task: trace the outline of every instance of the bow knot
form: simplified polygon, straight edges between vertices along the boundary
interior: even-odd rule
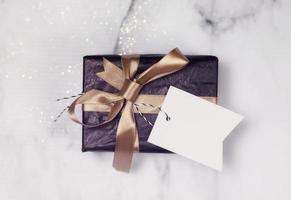
[[[143,86],[134,81],[132,81],[129,79],[125,79],[122,87],[119,93],[119,95],[123,97],[127,100],[133,103],[134,103],[137,98],[139,93]]]

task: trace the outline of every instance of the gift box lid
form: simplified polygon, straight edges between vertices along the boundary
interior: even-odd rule
[[[217,97],[218,77],[218,61],[217,57],[209,55],[185,55],[189,60],[189,62],[185,68],[179,71],[164,77],[158,79],[144,86],[141,91],[140,94],[166,95],[169,86],[172,85],[178,88],[198,96],[207,97]],[[113,87],[96,75],[96,73],[104,70],[103,65],[103,57],[104,57],[117,66],[121,67],[121,56],[117,55],[90,55],[83,58],[83,92],[86,92],[92,89],[97,89],[112,93],[116,93],[119,91]],[[119,117],[118,117],[109,123],[96,128],[89,128],[83,127],[82,142],[82,151],[114,151],[115,145],[115,140]],[[168,153],[168,151],[147,142],[147,139],[151,131],[151,128],[140,115],[136,114],[135,117],[139,135],[139,147],[140,152],[155,152]],[[139,64],[137,74],[140,74],[152,65],[160,60],[165,55],[155,54],[148,54],[146,55],[140,55]],[[107,113],[93,112],[83,112],[83,122],[102,122],[106,117]],[[147,113],[143,115],[152,122],[154,122],[158,114],[151,114]]]

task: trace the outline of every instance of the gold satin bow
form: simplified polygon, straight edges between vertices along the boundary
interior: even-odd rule
[[[118,113],[122,111],[121,117],[118,126],[116,136],[116,143],[113,164],[114,168],[121,171],[128,172],[130,168],[131,163],[134,150],[138,148],[138,136],[133,109],[133,105],[140,96],[139,93],[144,85],[154,80],[175,72],[183,68],[189,61],[176,47],[166,55],[158,62],[154,64],[145,71],[135,78],[135,76],[139,63],[139,56],[122,56],[121,60],[122,66],[122,70],[104,57],[103,61],[104,70],[105,71],[95,74],[120,91],[116,94],[110,93],[95,89],[93,89],[85,93],[74,101],[69,107],[68,111],[70,118],[74,121],[87,127],[97,127],[111,121],[116,117]],[[86,106],[86,109],[92,111],[98,111],[102,110],[102,107],[109,107],[109,113],[107,118],[102,124],[84,124],[79,121],[75,113],[75,107],[79,104]],[[160,95],[144,95],[145,99],[155,99],[151,97]],[[159,97],[157,101],[162,101]]]

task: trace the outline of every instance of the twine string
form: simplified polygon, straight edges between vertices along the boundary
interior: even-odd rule
[[[159,111],[163,113],[166,117],[166,121],[170,121],[171,118],[170,117],[165,111],[160,108],[162,107],[151,105],[153,104],[143,103],[134,103],[134,105],[133,103],[134,107],[140,116],[151,126],[153,126],[153,123],[148,120],[145,116],[139,109],[138,107],[142,106],[146,106],[151,107],[154,109],[159,109]]]
[[[78,97],[84,94],[85,93],[78,93],[80,94],[70,96],[57,99],[55,100],[58,101],[66,100]],[[69,107],[70,106],[68,106],[64,108],[57,116],[54,120],[54,122],[58,122],[57,121]]]
[[[85,93],[78,93],[80,94],[70,96],[57,99],[55,100],[58,101],[66,100],[71,99],[82,95]]]
[[[163,113],[166,117],[166,121],[169,121],[171,119],[169,115],[163,110],[162,110],[160,106],[155,106],[151,104],[145,103],[135,103],[132,105],[134,105],[133,109],[135,108],[139,115],[151,126],[153,126],[153,123],[149,121],[146,117],[140,110],[138,107],[143,106],[152,107],[154,109],[159,109],[159,111]],[[55,100],[58,101],[66,100],[78,97],[84,94],[85,93],[81,93],[79,94],[70,96],[57,99]],[[54,122],[58,122],[57,121],[69,107],[70,106],[67,106],[60,112],[54,120]]]

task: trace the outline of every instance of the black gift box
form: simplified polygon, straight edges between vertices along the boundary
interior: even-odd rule
[[[199,96],[217,97],[218,71],[218,59],[214,56],[201,55],[197,56],[185,56],[189,59],[189,63],[181,70],[174,73],[151,82],[143,87],[140,93],[142,94],[165,95],[170,85],[174,86],[185,91],[193,94]],[[120,117],[120,114],[111,122],[95,128],[91,128],[83,127],[82,140],[82,151],[114,151],[115,147],[116,133],[117,128]],[[97,72],[103,71],[103,56],[117,66],[121,66],[121,56],[115,55],[95,55],[93,56],[85,56],[83,59],[83,92],[86,92],[92,89],[97,89],[112,93],[117,93],[117,90],[96,75]],[[135,114],[137,129],[138,127],[139,143],[139,152],[150,152],[167,153],[168,151],[147,142],[150,133],[152,128],[139,114]],[[141,73],[149,67],[160,60],[164,55],[141,55],[140,58],[137,74]],[[98,112],[89,112],[83,111],[83,123],[87,123],[104,121],[108,113]],[[157,114],[152,114],[146,113],[145,116],[149,121],[153,122],[156,120]]]

